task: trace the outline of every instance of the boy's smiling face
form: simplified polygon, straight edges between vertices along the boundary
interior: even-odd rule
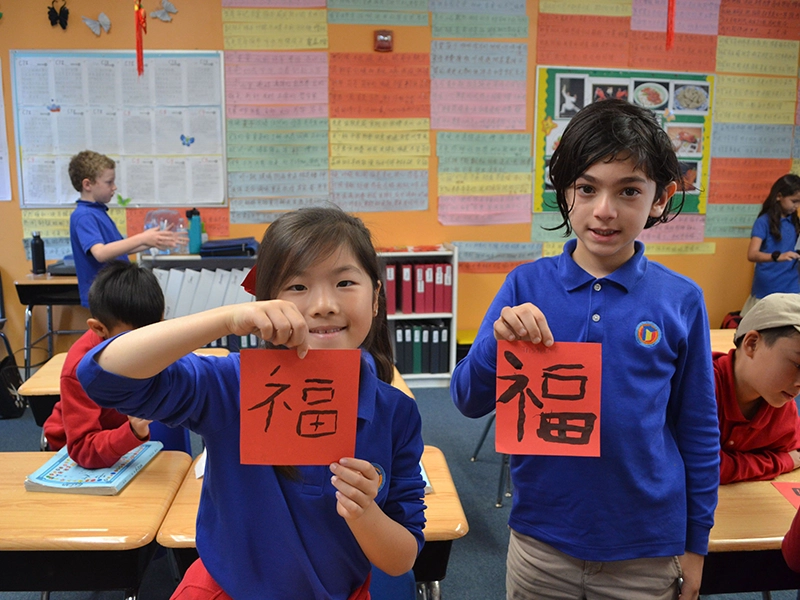
[[[640,170],[632,158],[618,159],[609,162],[599,161],[589,167],[566,192],[570,207],[569,220],[578,240],[573,258],[579,266],[596,277],[603,277],[613,272],[634,255],[634,242],[643,229],[649,217],[659,217],[664,211],[667,201],[675,192],[677,185],[671,182],[662,194],[656,199],[656,183]]]
[[[114,196],[117,189],[115,182],[115,169],[105,169],[93,182],[87,179],[83,180],[84,199],[103,204],[108,204]]]

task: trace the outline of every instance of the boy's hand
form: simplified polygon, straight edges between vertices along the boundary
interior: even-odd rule
[[[149,436],[149,425],[152,421],[131,416],[127,416],[130,426],[136,437],[141,440],[146,440]]]
[[[228,330],[235,335],[245,335],[254,334],[275,345],[280,345],[297,348],[298,356],[304,358],[309,348],[307,324],[303,316],[292,302],[281,300],[270,300],[266,301],[253,302],[231,306],[231,313],[228,319]]]
[[[800,450],[795,450],[787,452],[792,460],[793,464],[793,470],[800,468]]]
[[[679,594],[680,600],[697,600],[699,597],[699,591],[701,583],[704,560],[704,556],[691,552],[687,552],[683,555],[678,557],[683,574],[683,584]]]
[[[182,232],[174,232],[169,229],[163,230],[156,228],[152,228],[143,231],[143,243],[151,247],[155,247],[162,250],[175,248],[180,244],[188,244],[188,233],[184,231]]]
[[[374,501],[381,483],[379,474],[375,467],[368,461],[352,458],[343,458],[337,463],[331,463],[330,470],[334,474],[331,481],[337,491],[337,511],[340,516],[346,519],[357,519],[365,514],[370,507],[374,506]]]
[[[535,344],[542,342],[545,346],[550,346],[555,342],[544,315],[540,309],[531,303],[525,303],[514,307],[504,307],[501,312],[501,317],[494,322],[494,335],[496,340],[517,341],[529,341]]]

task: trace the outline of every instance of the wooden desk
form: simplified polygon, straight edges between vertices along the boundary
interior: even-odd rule
[[[24,479],[54,454],[39,452],[0,452],[0,562],[0,591],[34,591],[127,590],[127,598],[135,598],[145,570],[156,547],[155,537],[190,463],[189,456],[181,452],[161,452],[116,496],[29,492],[24,489]]]
[[[790,570],[783,559],[780,549],[781,543],[795,515],[796,511],[789,501],[768,481],[757,481],[724,485],[719,487],[719,501],[715,514],[715,524],[710,534],[709,553],[705,560],[701,594],[716,594],[763,591],[800,588],[800,575]],[[777,481],[800,481],[800,471],[795,471],[778,476]]]
[[[50,359],[21,385],[18,392],[27,399],[37,424],[42,427],[52,411],[53,407],[60,397],[60,375],[68,353],[64,352],[57,354]],[[200,355],[227,356],[230,352],[224,348],[200,348],[194,352]]]
[[[427,523],[424,531],[426,543],[416,562],[414,569],[416,579],[424,585],[438,586],[438,581],[444,578],[452,542],[468,533],[468,523],[443,453],[437,447],[425,446],[422,461],[434,491],[425,497]],[[163,546],[172,549],[182,575],[197,557],[195,547],[196,519],[203,479],[195,479],[194,466],[189,470],[158,532],[157,541]]]
[[[64,334],[83,333],[76,330],[53,330],[52,305],[80,305],[77,276],[52,276],[48,274],[38,275],[28,274],[25,278],[14,282],[20,302],[26,306],[25,317],[25,341],[24,356],[25,380],[30,376],[31,360],[31,352],[34,344],[47,337],[49,357],[53,357],[53,336],[57,334]],[[32,341],[32,318],[34,306],[44,305],[47,309],[47,333]]]
[[[712,351],[728,353],[727,352],[734,347],[733,339],[736,329],[711,329],[710,331],[711,345]]]
[[[37,425],[43,427],[46,420],[52,412],[53,408],[60,398],[60,376],[67,355],[66,351],[55,355],[33,374],[26,379],[20,387],[18,391],[21,396],[25,397],[30,407]]]

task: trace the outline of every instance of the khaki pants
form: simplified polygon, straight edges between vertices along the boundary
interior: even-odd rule
[[[678,598],[678,578],[682,575],[678,557],[647,558],[607,562],[582,561],[569,556],[544,543],[511,530],[508,552],[506,582],[507,600],[673,600]]]

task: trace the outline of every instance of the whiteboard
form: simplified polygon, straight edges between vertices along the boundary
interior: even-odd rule
[[[39,51],[17,50],[11,52],[11,79],[20,203],[22,207],[43,207],[73,204],[79,195],[69,180],[68,165],[73,154],[88,149],[104,154],[116,161],[116,184],[123,199],[130,199],[129,207],[225,205],[226,199],[225,123],[222,52],[216,51],[144,52],[144,75],[138,76],[134,51]]]

